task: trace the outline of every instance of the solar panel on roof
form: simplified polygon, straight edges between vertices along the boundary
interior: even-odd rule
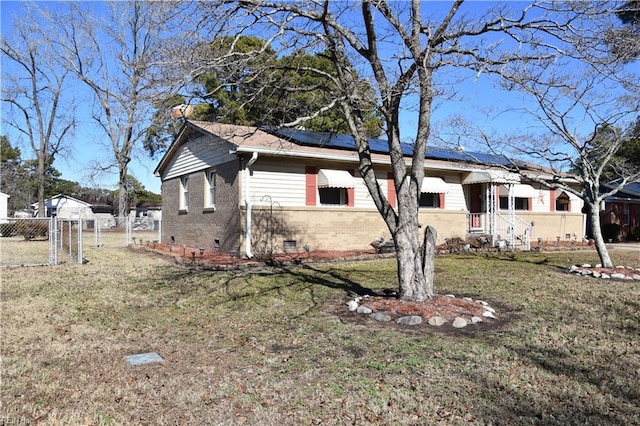
[[[275,135],[289,140],[294,143],[301,145],[342,149],[354,151],[356,149],[355,140],[351,135],[295,129],[265,127],[264,130]],[[507,166],[512,164],[512,160],[500,155],[476,152],[470,152],[434,147],[427,147],[425,151],[425,158],[450,161],[466,162],[480,164],[489,164]],[[381,139],[369,139],[370,152],[385,154],[389,154],[389,149],[387,140]],[[405,156],[411,156],[413,153],[413,144],[402,143],[401,146],[402,151]]]

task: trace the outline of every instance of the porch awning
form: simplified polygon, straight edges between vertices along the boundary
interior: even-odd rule
[[[447,184],[443,179],[436,177],[424,177],[422,182],[421,189],[421,193],[449,193],[449,188]]]
[[[348,172],[344,170],[320,169],[318,173],[317,184],[319,188],[354,188],[354,179],[352,175]]]
[[[539,195],[539,191],[534,188],[530,185],[524,184],[513,184],[513,191],[514,197],[521,198],[534,198]],[[508,196],[508,187],[502,184],[499,188],[499,196]]]
[[[490,182],[497,183],[520,183],[520,176],[517,174],[508,172],[504,170],[482,170],[478,171],[474,171],[470,172],[468,176],[464,180],[463,178],[462,184],[484,183]]]
[[[560,190],[559,189],[556,193],[556,198],[558,198],[562,196],[562,194],[566,194],[566,196],[570,199],[568,200],[574,201],[581,200],[581,198],[577,196],[572,193],[566,191]]]

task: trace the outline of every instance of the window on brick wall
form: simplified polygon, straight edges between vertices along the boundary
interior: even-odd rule
[[[207,170],[205,177],[205,198],[204,196],[205,201],[204,208],[214,208],[216,203],[216,170]]]
[[[181,210],[185,210],[185,212],[188,208],[188,186],[189,178],[185,176],[180,178],[180,188],[179,205],[179,209]]]

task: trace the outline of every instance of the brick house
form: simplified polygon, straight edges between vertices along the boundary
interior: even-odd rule
[[[162,242],[227,252],[236,251],[242,255],[252,256],[254,251],[269,247],[278,250],[301,250],[305,245],[314,250],[366,249],[375,238],[390,239],[390,235],[358,173],[358,156],[350,136],[297,130],[268,131],[249,127],[188,120],[154,171],[162,180],[163,215]],[[502,157],[429,148],[426,155],[425,172],[418,214],[421,224],[434,226],[438,231],[439,242],[455,237],[484,236],[490,241],[528,247],[533,240],[575,239],[585,234],[585,223],[581,199],[522,179],[519,175],[506,171]],[[372,159],[377,168],[380,187],[392,204],[396,201],[389,157],[385,153],[386,141],[371,140]]]

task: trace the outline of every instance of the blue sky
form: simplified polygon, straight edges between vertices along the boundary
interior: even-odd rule
[[[78,123],[74,136],[68,139],[69,150],[67,154],[56,157],[54,167],[62,173],[62,178],[68,180],[77,182],[86,187],[97,187],[109,189],[117,189],[117,169],[97,175],[93,172],[92,166],[95,162],[113,158],[112,152],[107,138],[103,132],[97,128],[89,113],[89,109],[80,105],[78,109]],[[152,175],[159,159],[151,159],[143,152],[139,150],[130,164],[130,174],[134,175],[147,189],[156,193],[160,193],[160,179]],[[13,26],[12,21],[14,15],[20,16],[23,9],[23,2],[8,1],[0,0],[1,30],[3,36],[11,36]],[[18,145],[21,149],[23,159],[33,158],[33,155],[28,145],[17,143],[18,137],[13,129],[2,123],[0,129],[0,134],[7,136],[13,145]],[[79,103],[90,102],[90,94],[80,83],[74,86],[75,95],[79,97]],[[6,113],[5,105],[2,105],[2,114]],[[11,72],[3,67],[2,73]],[[39,5],[56,5],[51,2]]]
[[[107,139],[103,132],[98,129],[90,116],[82,113],[86,108],[78,108],[78,124],[74,136],[68,140],[69,155],[55,157],[54,167],[62,173],[62,178],[78,182],[84,186],[113,189],[117,188],[117,170],[95,176],[93,166],[96,161],[112,158],[111,148],[104,143]],[[482,111],[483,105],[489,108],[494,104],[497,98],[495,93],[490,95],[492,91],[490,83],[482,79],[467,83],[469,87],[465,91],[465,98],[476,103],[475,108],[469,108],[468,104],[462,104],[450,103],[437,110],[434,115],[434,121],[442,120],[449,115],[464,113],[469,117],[476,116],[474,121],[486,121],[486,114]],[[160,193],[160,180],[153,175],[153,171],[159,159],[151,159],[140,149],[130,164],[130,171],[147,189],[157,193]],[[0,1],[0,14],[2,18],[2,36],[11,36],[13,26],[12,21],[15,15],[19,16],[23,9],[23,3],[12,1]],[[7,125],[2,125],[1,133],[9,137],[12,144],[20,146],[25,159],[32,156],[30,148],[23,144],[18,143],[18,136]],[[415,128],[415,121],[410,114],[404,114],[402,122],[407,135],[413,134],[409,130]],[[74,88],[80,92],[84,93],[85,102],[90,102],[90,94],[79,84]],[[46,4],[53,7],[55,2],[51,2]],[[10,71],[3,69],[3,73]]]
[[[432,117],[435,131],[450,117],[455,115],[464,116],[465,120],[489,131],[493,130],[505,134],[509,134],[532,129],[541,125],[518,113],[504,111],[510,106],[521,106],[523,97],[519,94],[509,93],[495,89],[490,79],[483,75],[478,76],[469,71],[465,71],[464,77],[456,87],[462,99],[455,101],[448,101],[437,105]],[[104,144],[106,137],[94,124],[90,116],[81,114],[75,135],[70,141],[71,155],[56,158],[54,165],[62,174],[62,178],[78,182],[84,186],[98,186],[104,188],[115,189],[117,181],[117,170],[110,174],[104,173],[91,181],[92,165],[98,160],[113,157],[111,149]],[[150,159],[141,149],[130,164],[130,172],[149,190],[160,193],[160,179],[153,176],[153,171],[159,160]],[[15,14],[19,15],[23,6],[22,2],[0,1],[0,14],[2,18],[2,34],[10,37],[12,29],[12,18]],[[401,118],[401,129],[405,138],[411,138],[416,124],[414,115],[406,111]],[[472,10],[486,7],[489,2],[473,2],[468,7]],[[468,140],[462,140],[460,145],[469,150],[479,150]],[[8,128],[4,124],[0,132],[8,136],[12,143],[16,142]],[[89,101],[89,93],[84,94],[82,86],[78,84],[77,91]],[[29,156],[29,149],[21,145],[24,159]],[[433,2],[432,5],[450,5],[444,2]],[[56,5],[52,2],[43,4]],[[99,7],[99,2],[94,3]]]

